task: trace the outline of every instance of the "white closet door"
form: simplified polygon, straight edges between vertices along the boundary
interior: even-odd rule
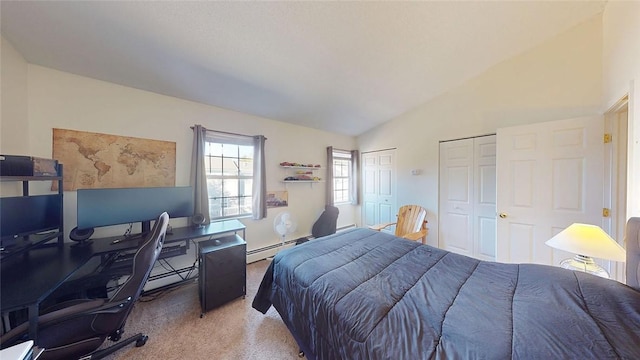
[[[486,260],[495,260],[496,237],[495,220],[496,215],[495,160],[495,135],[450,141],[440,143],[439,196],[439,247],[449,251]]]
[[[495,260],[496,252],[496,159],[496,135],[474,138],[474,178],[473,215],[474,223],[473,228],[474,232],[473,245],[474,243],[473,253],[474,257],[486,260]]]
[[[464,139],[440,143],[440,165],[439,174],[440,194],[439,217],[440,221],[439,228],[439,247],[446,250],[470,256],[473,254],[473,184],[474,178],[473,174],[474,148],[473,139]]]
[[[398,209],[395,204],[396,200],[395,179],[395,150],[387,150],[362,154],[361,158],[363,186],[362,190],[363,194],[362,217],[364,226],[368,226],[395,221]],[[392,231],[395,229],[391,228],[387,231]]]

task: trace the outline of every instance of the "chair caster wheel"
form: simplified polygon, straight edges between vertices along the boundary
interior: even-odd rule
[[[135,346],[137,347],[141,347],[145,345],[148,339],[148,337],[147,335],[143,335],[140,339],[137,340]]]
[[[305,356],[303,351],[301,351],[298,353],[298,357],[300,358],[303,358]]]

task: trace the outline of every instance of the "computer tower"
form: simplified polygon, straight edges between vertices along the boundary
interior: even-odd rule
[[[199,294],[202,312],[201,316],[206,312],[239,297],[245,297],[246,293],[246,243],[239,235],[235,234],[219,238],[199,242]]]

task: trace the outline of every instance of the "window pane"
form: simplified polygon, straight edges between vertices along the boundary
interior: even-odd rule
[[[237,197],[228,197],[223,199],[223,216],[225,216],[238,215],[239,213],[238,201]]]
[[[208,195],[210,199],[223,197],[222,196],[222,179],[215,179],[209,178],[208,177],[207,182]]]
[[[252,187],[253,179],[240,179],[239,182],[239,188],[238,195],[241,196],[247,196],[251,199],[252,193]]]
[[[248,214],[252,212],[252,199],[249,195],[249,197],[244,197],[240,198],[240,210],[242,214]]]
[[[205,167],[208,174],[215,175],[222,175],[222,159],[219,157],[206,157],[205,160]]]
[[[223,156],[237,158],[239,150],[238,149],[238,145],[230,144],[223,144],[222,148],[222,152]]]
[[[206,143],[205,144],[205,155],[212,155],[221,156],[222,154],[222,144],[208,142]]]
[[[217,199],[210,198],[209,201],[209,207],[210,217],[212,218],[221,217],[222,215],[222,208],[221,203],[222,205],[222,199],[220,198],[215,198]]]
[[[223,179],[223,196],[226,197],[232,197],[230,196],[237,197],[238,195],[238,179],[232,178],[227,178]]]
[[[222,159],[222,173],[223,175],[232,176],[237,176],[238,174],[237,158],[226,158],[226,157]]]
[[[242,176],[252,176],[253,174],[253,160],[250,158],[240,158],[239,161],[239,175]]]
[[[337,162],[334,165],[334,175],[335,177],[339,177],[343,176],[342,171],[342,169]]]
[[[239,152],[238,156],[241,158],[245,158],[252,159],[254,154],[254,151],[253,146],[239,146]]]

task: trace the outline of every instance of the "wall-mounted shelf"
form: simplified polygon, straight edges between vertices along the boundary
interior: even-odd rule
[[[283,166],[281,162],[280,167],[286,170],[286,174],[284,178],[281,182],[286,184],[293,183],[306,183],[311,184],[324,182],[324,180],[316,175],[315,171],[323,169],[319,166],[312,166],[290,165],[284,165]],[[304,169],[305,173],[298,173]]]
[[[286,183],[322,183],[325,181],[323,180],[284,180],[281,182]]]

